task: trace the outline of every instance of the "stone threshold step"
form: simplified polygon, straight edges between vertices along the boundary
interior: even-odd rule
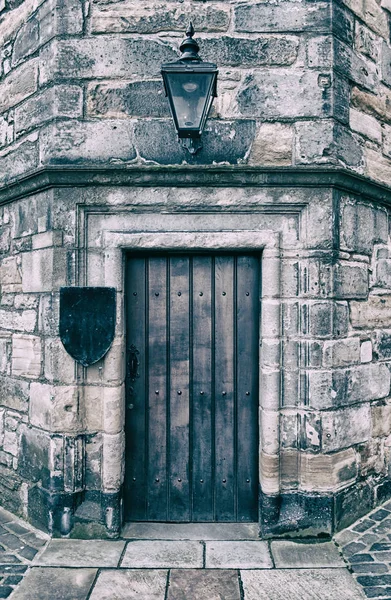
[[[259,527],[258,523],[173,523],[154,523],[134,522],[125,524],[120,535],[123,539],[152,540],[177,540],[212,541],[223,540],[227,541],[252,540],[259,540]]]

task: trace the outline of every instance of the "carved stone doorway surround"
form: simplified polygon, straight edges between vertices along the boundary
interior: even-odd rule
[[[273,513],[278,505],[280,490],[280,469],[279,460],[280,438],[280,381],[281,377],[280,310],[280,233],[268,230],[235,230],[181,231],[175,230],[175,214],[171,215],[173,230],[164,232],[152,231],[129,232],[125,220],[133,218],[131,213],[122,213],[116,221],[121,224],[120,231],[114,229],[110,218],[106,221],[107,209],[101,211],[96,207],[79,205],[79,247],[76,285],[98,285],[116,287],[118,296],[116,334],[112,349],[104,360],[110,363],[109,368],[112,380],[123,383],[125,370],[125,317],[124,310],[125,270],[125,255],[133,250],[170,251],[245,251],[258,252],[261,256],[261,297],[259,383],[260,388],[259,425],[260,436],[259,457],[259,486],[261,503]],[[117,410],[113,421],[113,410],[103,424],[102,496],[120,499],[124,470],[125,426],[124,420],[125,396],[124,385],[121,385],[121,409]],[[120,509],[106,501],[105,518],[107,529],[115,534],[121,523]],[[98,242],[95,224],[93,240],[91,225],[96,215],[102,225]],[[79,369],[79,384],[88,383],[89,375],[85,369]],[[103,371],[102,386],[111,384],[105,380]],[[115,206],[108,214],[115,215]],[[262,348],[266,343],[268,349],[265,353]],[[95,374],[95,383],[100,374]]]

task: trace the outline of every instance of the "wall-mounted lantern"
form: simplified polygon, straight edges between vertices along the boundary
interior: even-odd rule
[[[204,62],[198,55],[199,47],[197,43],[193,38],[195,31],[191,22],[186,33],[187,37],[182,43],[180,47],[182,55],[178,61],[161,65],[166,94],[169,100],[172,115],[180,142],[191,154],[195,154],[202,147],[201,136],[214,99],[217,95],[217,78],[218,72],[216,64]]]

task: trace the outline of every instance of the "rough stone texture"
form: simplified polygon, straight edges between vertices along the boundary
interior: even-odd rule
[[[95,520],[119,527],[119,493],[124,479],[124,382],[125,376],[123,252],[132,247],[156,249],[157,235],[167,236],[158,247],[186,250],[190,234],[204,250],[220,249],[221,238],[231,240],[224,248],[233,252],[245,247],[262,255],[263,273],[261,375],[261,488],[266,493],[294,495],[333,503],[335,511],[327,530],[341,526],[354,510],[369,510],[386,490],[384,480],[389,472],[391,325],[391,259],[387,192],[355,180],[355,194],[342,185],[318,187],[312,169],[322,168],[323,183],[329,168],[348,169],[386,183],[391,180],[391,138],[389,8],[387,1],[303,2],[152,2],[125,0],[83,3],[78,0],[0,1],[0,177],[2,194],[16,189],[11,182],[43,167],[40,192],[20,190],[12,203],[0,206],[0,490],[3,501],[50,526],[49,513],[55,505],[54,529],[57,533],[63,515],[72,517],[85,492],[97,494]],[[201,57],[219,62],[218,96],[203,135],[203,149],[193,157],[178,144],[160,78],[160,63],[176,59],[185,24],[193,11],[197,13],[196,27]],[[59,287],[69,285],[109,285],[117,288],[116,340],[106,358],[84,372],[64,351],[59,338]],[[189,182],[198,165],[198,179],[208,178],[207,165],[222,168],[231,165],[236,184],[204,188]],[[79,167],[105,185],[53,188],[51,178],[55,168],[68,183],[80,174]],[[154,178],[174,171],[171,165],[183,165],[181,185],[154,186]],[[258,186],[252,185],[256,167],[263,167]],[[135,169],[149,169],[143,185]],[[112,179],[97,170],[114,166]],[[292,172],[297,180],[287,185],[284,178]],[[281,177],[281,185],[271,186],[271,177]],[[316,183],[299,185],[308,176]]]
[[[147,600],[164,600],[167,580],[167,571],[159,570],[128,570],[122,569],[117,571],[109,570],[102,571],[99,575],[91,595],[90,600],[110,600],[114,597],[118,600],[130,600],[140,598]]]
[[[85,599],[91,587],[98,569],[83,569],[61,568],[52,569],[32,568],[24,579],[13,595],[16,600],[26,600],[31,597],[31,589],[41,600],[53,600],[53,598],[62,598],[65,600]]]
[[[232,571],[217,570],[213,571],[209,570],[192,570],[172,570],[170,573],[170,583],[168,591],[168,600],[183,600],[192,596],[196,600],[201,600],[206,597],[211,600],[220,600],[222,597],[230,600],[238,600],[241,598],[239,584],[239,580],[236,571]]]
[[[343,568],[344,562],[333,542],[327,542],[315,544],[311,543],[299,543],[291,541],[276,541],[271,543],[271,550],[276,568],[309,568],[332,567],[338,567]]]
[[[185,568],[189,569],[196,568],[201,568],[203,565],[203,547],[200,542],[166,541],[151,541],[135,541],[128,544],[120,566],[127,568],[156,568],[160,569],[169,568]]]
[[[326,600],[334,600],[337,596],[341,600],[357,600],[365,598],[358,585],[355,585],[347,571],[340,569],[333,569],[313,570],[309,569],[304,571],[284,570],[260,571],[246,571],[242,573],[242,578],[245,600],[259,600],[259,590],[263,591],[265,598],[279,600],[285,598],[289,589],[289,597],[293,600],[311,600],[317,596]]]
[[[206,542],[206,547],[205,564],[206,568],[233,569],[272,568],[273,564],[270,556],[268,547],[265,542],[247,541],[241,541],[237,542],[231,541],[215,541],[213,542]]]
[[[64,539],[54,540],[53,538],[43,552],[34,562],[34,566],[44,566],[71,567],[75,566],[82,567],[116,567],[118,563],[125,545],[124,541],[96,541],[92,545],[90,541],[82,540],[68,540]]]

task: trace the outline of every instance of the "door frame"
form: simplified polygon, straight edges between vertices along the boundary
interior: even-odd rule
[[[259,371],[259,490],[260,505],[264,497],[278,500],[280,493],[280,404],[282,359],[281,354],[281,250],[282,232],[269,230],[187,230],[174,229],[176,213],[172,214],[172,230],[163,232],[150,229],[146,231],[132,232],[132,212],[123,212],[120,231],[117,219],[114,230],[110,221],[98,210],[89,215],[86,231],[88,241],[93,238],[90,231],[96,213],[99,224],[98,254],[93,253],[96,242],[87,244],[86,262],[80,264],[84,273],[82,280],[85,285],[100,285],[117,288],[117,314],[115,336],[112,347],[103,362],[103,366],[90,367],[87,378],[100,383],[109,396],[115,391],[115,404],[111,403],[111,410],[103,413],[101,492],[108,497],[121,497],[125,471],[125,391],[126,357],[125,334],[125,268],[126,254],[136,251],[195,252],[255,252],[260,254],[261,282],[261,297]],[[89,277],[89,261],[100,263],[99,278]],[[110,525],[112,511],[108,511],[105,520]]]
[[[104,285],[117,287],[119,295],[116,335],[119,347],[113,359],[124,381],[125,361],[124,331],[125,315],[124,301],[125,283],[125,255],[134,251],[156,251],[192,253],[198,251],[213,253],[219,251],[235,252],[248,251],[260,253],[261,283],[261,296],[259,372],[259,483],[262,494],[270,496],[278,496],[280,492],[280,390],[281,368],[280,315],[281,281],[280,234],[272,231],[209,231],[185,232],[181,231],[132,233],[124,231],[109,231],[105,230],[103,244],[106,249],[104,261]],[[117,429],[121,431],[121,440],[116,444],[108,443],[106,453],[104,439],[103,456],[107,455],[109,465],[116,464],[119,471],[116,480],[122,483],[124,476],[124,454],[125,434],[124,419],[125,393],[123,388],[122,397],[123,409]],[[103,490],[113,492],[113,476],[103,470]]]

